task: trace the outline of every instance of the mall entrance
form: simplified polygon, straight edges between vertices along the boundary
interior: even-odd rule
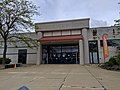
[[[42,45],[42,63],[45,64],[79,64],[79,44],[56,44],[52,45]]]

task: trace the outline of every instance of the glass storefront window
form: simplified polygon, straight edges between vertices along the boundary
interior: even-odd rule
[[[54,46],[52,47],[51,48],[52,52],[55,53],[60,53],[61,51],[61,46]]]
[[[79,63],[78,59],[79,55],[78,57],[79,48],[78,50],[78,44],[74,44],[76,45],[43,45],[43,56],[42,54],[43,58],[43,61],[46,63],[57,64],[61,63],[62,64],[69,64],[67,63],[72,64]]]
[[[120,46],[120,39],[111,39],[107,40],[108,47],[109,46]],[[100,40],[100,44],[102,48],[103,46],[103,40]]]

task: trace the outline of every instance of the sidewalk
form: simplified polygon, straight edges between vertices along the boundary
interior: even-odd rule
[[[34,65],[29,67],[22,67],[14,69],[10,69],[0,70],[0,90],[17,90],[19,87],[26,86],[31,90],[107,90],[120,90],[120,72],[104,70],[105,69],[100,69],[99,67],[95,66],[89,66],[73,65],[58,65],[60,64],[54,65],[50,65],[42,65],[38,66]]]
[[[108,90],[120,90],[120,72],[118,71],[112,71],[104,69],[102,69],[96,66],[89,66],[91,67],[87,66],[86,65],[87,70],[93,75],[94,78],[95,76],[96,80],[98,80],[102,86]]]

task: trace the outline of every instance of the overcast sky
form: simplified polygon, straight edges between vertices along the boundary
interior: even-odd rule
[[[39,16],[35,17],[35,22],[46,22],[51,21],[66,20],[73,19],[90,18],[91,20],[91,25],[92,27],[99,26],[108,26],[108,25],[110,26],[114,24],[114,20],[119,18],[120,14],[119,16],[119,10],[120,8],[118,4],[119,0],[32,0],[32,2],[36,4],[36,5],[40,7],[39,10],[39,11],[41,14],[41,16]]]

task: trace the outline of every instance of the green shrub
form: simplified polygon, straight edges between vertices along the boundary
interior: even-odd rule
[[[109,62],[105,62],[104,65],[106,66],[110,66]]]
[[[11,61],[11,59],[7,58],[6,57],[5,64],[9,64]],[[3,58],[0,58],[0,64],[2,64],[3,60]]]
[[[111,57],[108,62],[109,66],[118,65],[116,61],[116,57]]]
[[[120,66],[120,59],[117,59],[116,61],[119,66]]]
[[[119,54],[110,58],[108,62],[106,62],[102,65],[99,67],[109,70],[120,70],[120,52]]]
[[[116,61],[119,66],[120,64],[120,52],[116,57]]]

